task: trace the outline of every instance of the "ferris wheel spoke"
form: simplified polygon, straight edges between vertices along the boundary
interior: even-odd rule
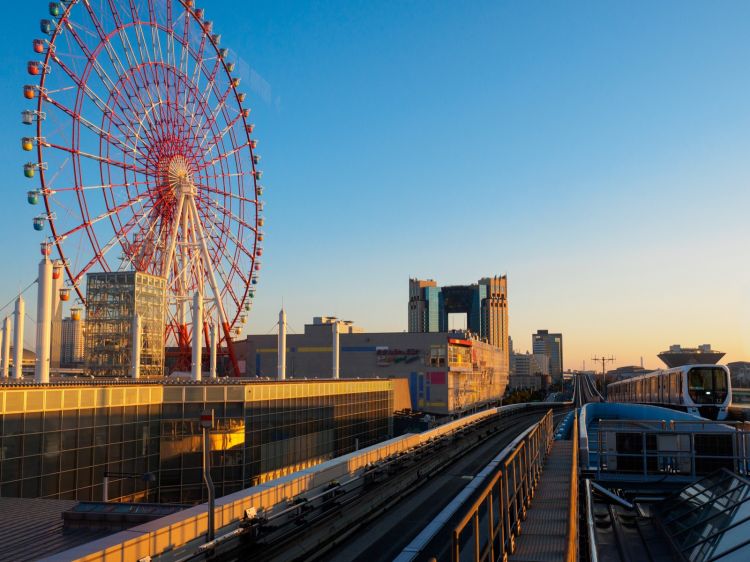
[[[216,76],[221,65],[221,61],[218,57],[215,61],[210,73],[205,73],[207,80],[205,89],[202,93],[200,99],[200,105],[207,107],[212,92],[219,101],[220,97],[216,92],[215,87]],[[201,118],[195,126],[201,127],[202,125],[201,121],[205,117],[206,121],[215,121],[214,112],[201,112]],[[217,103],[217,107],[216,114],[222,106],[222,103]]]
[[[72,120],[77,121],[96,134],[109,140],[114,144],[119,145],[123,152],[139,153],[136,147],[127,144],[117,137],[99,127],[81,115],[77,114],[76,112],[52,98],[45,98],[45,100],[69,116]]]
[[[208,185],[196,183],[196,187],[199,187],[203,190],[219,195],[236,199],[245,203],[249,203],[257,205],[258,201],[257,199],[250,199],[238,194],[231,191],[224,191]]]
[[[146,217],[151,213],[154,207],[148,207],[148,210],[140,215],[136,221],[131,220],[137,216],[134,214],[130,221],[126,225],[101,247],[100,251],[95,253],[93,257],[88,261],[74,279],[74,284],[77,284],[90,269],[97,263],[107,262],[104,257],[117,243],[121,243],[126,236],[131,231]]]
[[[250,281],[249,277],[246,277],[244,273],[240,270],[237,264],[235,259],[229,253],[220,242],[220,237],[214,237],[214,241],[216,242],[215,246],[220,250],[223,257],[230,266],[230,271],[234,271],[239,277],[242,282],[246,284]],[[218,251],[217,253],[217,259],[218,257]]]
[[[104,86],[109,92],[113,92],[116,88],[115,82],[111,79],[106,71],[98,60],[96,56],[85,43],[76,30],[77,26],[68,21],[68,28],[72,36],[87,59],[87,67],[90,66],[98,77]],[[93,13],[88,2],[85,2],[84,4],[97,30],[101,29],[101,25],[96,17]],[[98,38],[102,41],[106,40],[106,34],[103,40],[100,31]],[[116,68],[116,64],[112,61],[113,66]]]
[[[206,220],[224,236],[225,236],[249,258],[253,261],[255,260],[254,255],[245,247],[244,243],[222,224],[217,212],[211,209],[209,209],[214,217],[212,218],[205,213],[205,211],[201,213]]]
[[[150,182],[131,182],[129,183],[123,183],[119,184],[115,183],[111,183],[96,185],[83,185],[71,187],[61,187],[63,188],[55,187],[51,187],[41,190],[42,195],[53,195],[58,193],[73,192],[91,190],[99,190],[111,188],[128,187],[133,187],[137,185],[154,185]]]
[[[100,40],[114,69],[122,76],[126,76],[127,74],[123,63],[113,46],[110,38],[104,30],[103,26],[88,2],[85,3],[90,18],[96,29]],[[94,68],[111,94],[117,91],[117,85],[106,73],[100,63],[96,60],[92,60]],[[118,14],[115,18],[113,14],[118,31],[118,35],[122,42],[122,32],[127,35]],[[129,97],[125,100],[130,106],[131,110],[136,121],[141,122],[137,108],[133,106]],[[137,35],[140,28],[135,25]],[[106,80],[100,74],[104,73]],[[141,69],[137,64],[135,68]]]
[[[243,145],[236,146],[229,151],[221,153],[214,157],[210,160],[206,161],[199,169],[204,169],[215,165],[222,160],[226,160],[243,149],[249,145],[247,144],[241,144]],[[213,149],[213,147],[207,151],[205,152],[211,152]]]
[[[218,212],[227,216],[234,221],[255,233],[256,229],[244,220],[237,216],[229,209],[222,205],[218,202],[210,198],[206,198],[201,200],[202,202],[206,203],[210,206],[215,208]]]
[[[149,171],[124,162],[114,160],[82,151],[69,147],[58,145],[43,141],[41,144],[46,147],[55,149],[75,155],[91,159],[101,163],[104,163],[136,173],[147,175]]]
[[[226,126],[213,136],[207,146],[205,143],[208,138],[207,134],[202,138],[200,144],[201,148],[208,151],[213,149],[224,137],[238,123],[242,117],[241,113],[239,113],[230,120],[226,120]],[[216,122],[215,118],[213,122]]]
[[[123,134],[128,134],[136,136],[136,132],[129,126],[128,122],[124,119],[110,106],[92,89],[80,79],[80,77],[71,69],[54,53],[52,58],[70,78],[76,84],[70,88],[77,87],[84,92],[87,96],[99,109],[103,113],[110,116],[112,121]],[[47,100],[52,92],[48,91],[44,94]],[[123,130],[123,125],[127,130]]]
[[[100,214],[92,219],[87,219],[81,224],[56,237],[54,241],[59,242],[63,241],[71,235],[83,229],[88,229],[103,220],[123,211],[128,208],[147,199],[147,196],[142,195],[120,204],[113,208],[109,209],[105,212]]]

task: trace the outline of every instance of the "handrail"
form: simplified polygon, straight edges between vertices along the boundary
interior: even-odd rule
[[[588,479],[585,480],[586,506],[587,528],[589,551],[589,558],[590,562],[598,562],[598,553],[596,546],[595,524],[594,523],[591,481]]]
[[[568,528],[568,538],[566,550],[566,562],[576,562],[578,558],[578,454],[578,413],[575,409],[572,439],[572,457],[570,477],[570,484]]]
[[[543,464],[550,450],[553,438],[552,410],[548,410],[544,417],[515,440],[511,449],[498,464],[501,467],[482,489],[472,506],[452,531],[451,557],[453,562],[461,561],[462,532],[468,528],[471,536],[463,535],[472,545],[472,558],[475,562],[502,559],[505,554],[515,552],[515,537],[519,534],[521,520],[525,519],[526,512],[541,474]],[[486,534],[481,531],[482,527],[486,528]]]

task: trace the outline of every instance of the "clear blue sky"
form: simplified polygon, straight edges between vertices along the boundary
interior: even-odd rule
[[[335,314],[374,330],[405,330],[408,276],[433,277],[443,284],[471,282],[485,275],[508,273],[511,331],[517,350],[530,348],[530,333],[540,327],[565,333],[566,367],[578,367],[594,354],[615,354],[619,364],[636,363],[642,355],[647,366],[657,366],[656,352],[674,342],[689,345],[710,342],[734,360],[750,358],[750,3],[742,1],[696,2],[436,2],[212,2],[201,2],[224,41],[261,77],[249,97],[263,161],[267,221],[261,281],[248,332],[269,332],[283,297],[292,328],[298,331],[313,315]],[[26,204],[20,144],[25,68],[47,1],[15,2],[0,40],[5,87],[0,90],[1,143],[0,169],[6,185],[0,220],[6,273],[0,280],[2,302],[35,277],[40,237],[30,226],[35,209]]]

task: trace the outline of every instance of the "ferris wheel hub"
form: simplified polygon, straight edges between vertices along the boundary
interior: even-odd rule
[[[195,195],[196,191],[193,181],[189,165],[185,157],[179,155],[171,158],[167,167],[167,182],[175,196],[184,195]]]

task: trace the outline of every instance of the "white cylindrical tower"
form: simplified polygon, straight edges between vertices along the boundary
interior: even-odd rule
[[[217,359],[218,337],[218,327],[216,324],[212,324],[210,331],[210,360],[209,364],[210,368],[210,378],[215,379],[217,378]]]
[[[339,323],[338,319],[334,319],[332,326],[332,378],[339,379],[339,362],[340,358],[339,337]]]
[[[23,337],[24,329],[25,303],[20,294],[15,304],[14,319],[14,365],[12,374],[12,378],[20,381],[23,377],[22,373],[23,351]]]
[[[38,278],[37,317],[36,354],[35,383],[49,383],[52,316],[52,263],[46,256],[40,261]]]
[[[201,292],[196,291],[193,300],[193,316],[192,339],[192,368],[191,372],[193,380],[200,381],[202,377],[202,344],[201,339],[203,331],[203,304]]]
[[[286,333],[287,327],[285,310],[282,308],[279,314],[279,324],[278,339],[277,354],[278,358],[277,367],[277,380],[285,380],[286,376]]]
[[[132,338],[131,361],[131,368],[130,372],[131,378],[137,379],[140,375],[142,339],[142,324],[140,315],[135,312],[132,322]]]
[[[2,349],[2,377],[7,379],[9,375],[10,355],[11,329],[11,320],[9,316],[5,316],[3,332],[4,335]]]
[[[0,331],[0,376],[3,378],[7,378],[8,374],[6,364],[6,358],[4,353],[5,346],[5,342],[8,337],[5,327],[5,323],[3,323],[3,327]]]

